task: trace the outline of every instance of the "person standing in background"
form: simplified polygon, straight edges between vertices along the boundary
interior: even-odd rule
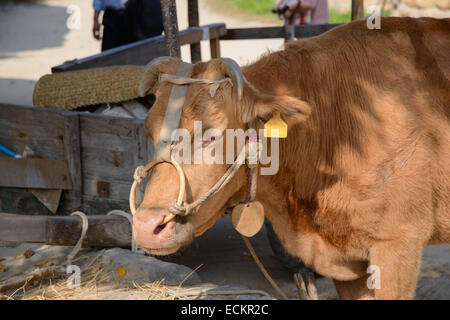
[[[279,14],[280,18],[284,18],[286,25],[307,24],[327,24],[329,21],[328,0],[280,0],[277,4],[273,11]]]
[[[102,51],[148,38],[154,36],[162,34],[163,28],[161,8],[159,0],[93,0],[94,11],[93,37],[100,41],[100,29],[99,16],[101,11],[104,11],[103,20],[103,24]]]

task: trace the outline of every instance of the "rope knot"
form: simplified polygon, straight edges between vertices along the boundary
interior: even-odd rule
[[[135,181],[139,184],[141,183],[143,179],[147,177],[148,173],[146,172],[145,171],[145,167],[143,166],[138,166],[135,170],[133,177]]]
[[[174,200],[171,207],[169,208],[169,212],[175,215],[182,216],[186,216],[191,213],[192,209],[192,207],[188,205],[178,205],[176,201]]]

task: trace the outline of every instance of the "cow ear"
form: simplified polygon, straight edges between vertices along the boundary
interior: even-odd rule
[[[265,122],[271,118],[275,112],[279,112],[281,114],[281,118],[290,126],[305,121],[311,113],[311,107],[305,102],[295,97],[287,96],[281,96],[267,95],[258,93],[254,95],[252,101],[247,101],[247,106],[243,106],[242,119],[245,123],[249,123],[259,119]]]

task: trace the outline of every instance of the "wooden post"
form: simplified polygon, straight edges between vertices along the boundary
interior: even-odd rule
[[[354,20],[363,19],[364,17],[364,0],[352,0],[352,5],[351,18],[352,22]]]
[[[221,54],[220,45],[220,38],[218,37],[216,38],[210,39],[210,45],[211,59],[220,58]]]
[[[188,0],[188,19],[189,27],[198,27],[199,25],[198,1],[199,0]],[[201,61],[201,48],[200,43],[194,43],[190,45],[191,61],[193,63],[195,63]]]
[[[164,28],[165,37],[166,49],[167,54],[172,57],[177,57],[181,58],[181,54],[179,41],[178,34],[178,27],[177,18],[176,5],[175,0],[160,0],[162,11],[163,22]]]
[[[285,43],[295,40],[295,26],[290,24],[288,24],[286,23],[284,27],[284,37]]]

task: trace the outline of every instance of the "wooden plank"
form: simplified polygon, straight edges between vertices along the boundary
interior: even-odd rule
[[[98,182],[101,181],[110,183],[109,188],[109,199],[116,200],[125,200],[129,198],[129,194],[132,183],[132,174],[130,177],[130,181],[116,180],[109,176],[109,181],[104,181],[108,179],[102,179],[99,177],[84,178],[83,183],[84,192],[83,192],[85,196],[91,196],[99,198]]]
[[[37,215],[52,215],[53,213],[28,190],[30,189],[22,188],[0,187],[0,212],[5,212],[21,214],[27,214],[27,215],[31,213]],[[64,202],[62,197],[60,205],[58,208],[57,214],[62,214],[66,213],[62,205]]]
[[[64,154],[63,131],[64,133],[63,116],[61,113],[46,109],[20,106],[16,105],[0,104],[0,140],[2,144],[21,155],[26,145],[34,152],[36,156],[41,158],[64,159]]]
[[[145,65],[154,58],[166,55],[166,52],[164,42],[165,37],[161,35],[150,38],[104,51],[101,53],[84,58],[67,61],[51,68],[52,73],[67,71],[88,69],[90,68],[129,64],[138,65]]]
[[[81,235],[82,223],[80,218],[76,216],[32,216],[12,214],[0,213],[0,241],[13,242],[45,243],[52,245],[61,245],[72,246],[77,243]],[[96,247],[129,247],[131,243],[131,228],[130,224],[126,218],[117,216],[98,215],[88,216],[88,229],[83,242],[83,246]]]
[[[123,210],[129,213],[129,204],[127,200],[104,199],[93,196],[83,196],[83,211],[87,214],[91,214],[106,213],[112,210]]]
[[[83,183],[85,184],[87,180],[94,179],[98,181],[102,181],[107,182],[111,184],[120,183],[132,183],[133,181],[134,165],[134,161],[129,163],[127,167],[123,168],[116,168],[113,166],[106,166],[101,164],[95,163],[91,163],[83,164],[83,177],[90,177],[89,179],[83,179]],[[86,193],[86,190],[82,193],[92,195],[99,195],[96,193]]]
[[[68,112],[64,118],[64,151],[70,174],[72,189],[66,192],[67,197],[70,201],[70,211],[80,210],[82,203],[82,179],[81,158],[81,154],[80,131],[78,114]]]
[[[285,24],[284,29],[284,37],[285,43],[291,41],[295,40],[295,25],[287,24]]]
[[[117,174],[118,170],[120,172],[127,170],[126,172],[132,171],[135,164],[135,156],[133,153],[133,145],[129,145],[125,151],[111,150],[103,148],[95,148],[84,146],[82,154],[83,156],[83,170],[85,175],[89,176],[96,173],[92,170],[97,170],[98,174],[102,173],[106,176],[102,176],[102,178],[109,176],[114,177],[119,177],[123,175],[121,173]],[[106,169],[96,169],[103,166]]]
[[[89,135],[102,134],[129,137],[133,138],[133,131],[132,124],[135,119],[129,118],[119,117],[115,117],[98,114],[88,113],[79,113],[80,125],[80,131]],[[82,144],[86,143],[82,138]],[[142,125],[144,122],[142,119]]]
[[[0,187],[0,212],[5,212],[29,215],[53,215],[53,213],[38,200],[28,189],[22,188],[12,188]],[[103,214],[115,209],[129,211],[128,197],[120,199],[110,199],[100,198],[96,196],[82,195],[82,211],[88,214]],[[56,214],[62,216],[70,214],[72,211],[67,208],[65,196],[63,194]],[[122,187],[125,192],[128,187],[128,195],[130,183],[128,183]]]
[[[220,42],[220,38],[215,38],[210,40],[210,49],[211,57],[212,59],[219,58],[221,57]]]
[[[362,0],[352,0],[351,9],[351,18],[352,22],[354,20],[363,19],[364,17],[364,1]]]
[[[64,115],[64,111],[60,111],[52,109],[35,107],[23,106],[19,105],[7,104],[0,103],[0,119],[5,119],[9,121],[17,122],[28,125],[44,125],[52,122],[52,126],[50,126],[49,130],[57,130],[62,129],[64,125],[61,121]]]
[[[284,38],[284,27],[261,27],[259,28],[235,28],[227,29],[227,34],[221,37],[221,40],[236,40],[259,39],[282,38]]]
[[[57,136],[47,135],[43,131],[41,135],[37,135],[42,129],[35,130],[36,127],[15,127],[13,126],[5,128],[0,126],[0,140],[4,145],[20,154],[22,154],[27,145],[34,153],[34,155],[40,158],[64,159],[64,148],[62,134]],[[4,154],[1,152],[0,156]]]
[[[135,149],[133,153],[134,155],[135,167],[139,166],[140,165],[146,165],[149,161],[147,151],[147,140],[148,138],[146,134],[144,126],[141,121],[137,121],[135,120],[133,124],[134,124],[135,140],[135,145],[134,147]]]
[[[129,150],[129,144],[132,144],[134,142],[133,138],[123,135],[114,135],[113,131],[110,133],[100,133],[96,134],[92,132],[88,132],[83,130],[81,133],[82,148],[86,147],[90,147],[99,149],[110,150],[125,152]],[[114,129],[113,125],[111,128]]]
[[[178,22],[177,17],[176,4],[175,0],[160,0],[161,5],[163,22],[164,28],[164,33],[166,37],[165,41],[166,47],[166,51],[168,56],[181,58],[181,54],[180,45],[178,37]]]
[[[136,126],[144,127],[143,120],[124,118],[102,117],[87,115],[80,116],[81,136],[81,152],[83,161],[82,166],[83,177],[89,178],[91,180],[109,182],[112,186],[117,182],[123,182],[131,183],[136,161],[134,157],[136,140]],[[95,182],[86,195],[98,195],[97,190],[94,188]]]
[[[145,129],[139,122],[135,122],[135,126],[136,140],[134,155],[135,155],[135,159],[134,168],[141,165],[146,165],[152,160],[148,158],[147,142],[148,138],[146,134]],[[143,199],[145,188],[145,183],[141,183],[137,189],[136,194],[136,201],[140,203]],[[133,179],[130,180],[133,182]],[[134,174],[134,169],[133,172]]]
[[[198,1],[199,0],[188,0],[188,21],[189,27],[198,27],[199,25]],[[201,47],[199,42],[197,43],[193,43],[190,45],[191,61],[193,63],[195,63],[201,61]]]
[[[204,29],[208,29],[209,39],[213,39],[216,38],[221,37],[227,34],[227,30],[225,24],[221,23],[215,23],[217,24],[212,24],[201,26],[200,28]]]
[[[129,247],[131,244],[131,226],[127,219],[123,217],[102,215],[88,216],[88,229],[83,242],[83,247]],[[70,217],[48,217],[46,232],[46,243],[56,245],[75,245],[80,237],[82,226],[81,218],[72,216]]]
[[[0,241],[13,242],[36,242],[45,243],[46,239],[46,225],[47,217],[43,216],[32,216],[13,214],[0,213]]]
[[[55,215],[58,210],[58,209],[60,202],[62,191],[61,189],[29,189],[30,192],[45,206]],[[80,196],[80,201],[81,199],[81,194]]]
[[[5,187],[37,188],[48,189],[71,189],[72,185],[70,179],[70,175],[66,161],[62,160],[45,159],[27,158],[21,159],[5,157],[0,157],[0,186]]]
[[[161,35],[108,50],[101,53],[80,59],[66,62],[52,68],[52,73],[77,70],[116,65],[124,65],[128,64],[141,65],[145,65],[154,58],[166,55],[165,37]],[[211,37],[213,38],[225,35],[227,30],[224,23],[218,23],[197,27],[193,27],[179,32],[179,45],[185,45],[200,42],[203,37],[203,33],[202,28],[207,28]]]
[[[258,39],[283,38],[285,37],[285,31],[284,27],[262,27],[258,28],[237,28],[227,29],[227,34],[219,38],[222,40],[235,40]],[[295,38],[303,38],[316,36],[342,24],[324,24],[320,25],[295,25]]]
[[[140,143],[136,135],[138,129],[144,131],[144,124],[142,120],[123,118],[103,117],[87,115],[80,116],[81,135],[81,139],[83,183],[83,194],[88,196],[103,197],[107,195],[99,190],[99,184],[104,185],[109,184],[108,199],[124,200],[128,199],[129,192],[133,179],[133,173],[136,166],[136,157],[141,157],[141,165],[144,161],[143,156],[137,153],[136,143]]]

